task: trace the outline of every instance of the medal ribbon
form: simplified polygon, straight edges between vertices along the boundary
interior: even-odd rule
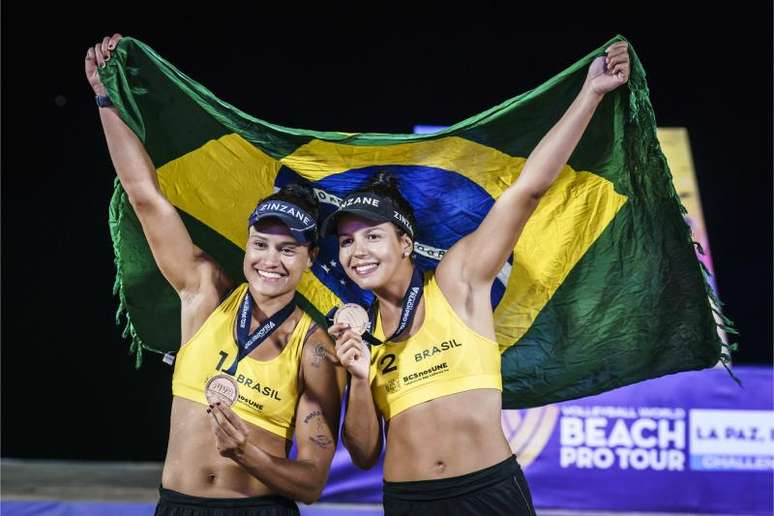
[[[237,358],[229,368],[223,372],[233,376],[236,372],[238,364],[241,360],[256,348],[263,342],[280,326],[288,319],[295,309],[295,304],[294,299],[289,303],[262,323],[251,335],[249,333],[252,311],[253,299],[248,288],[243,299],[236,323],[236,332],[238,352]]]
[[[401,315],[398,327],[392,335],[383,342],[390,341],[400,335],[411,325],[423,294],[423,273],[418,267],[414,267],[414,269],[409,287],[404,296],[401,309]],[[363,337],[368,343],[378,345],[383,343],[370,333],[375,328],[378,309],[378,301],[374,301],[369,308],[369,326],[368,330]]]

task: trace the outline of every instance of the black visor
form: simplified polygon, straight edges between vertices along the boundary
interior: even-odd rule
[[[414,239],[414,230],[408,217],[397,208],[390,198],[370,192],[357,192],[348,195],[343,199],[338,209],[326,218],[321,225],[321,236],[336,235],[339,218],[345,214],[352,214],[376,222],[391,222],[406,233],[410,238]]]
[[[267,200],[258,204],[255,210],[251,213],[248,223],[251,226],[266,218],[276,218],[286,225],[294,239],[302,244],[307,244],[316,242],[317,238],[317,225],[315,219],[311,215],[295,204],[281,200]]]

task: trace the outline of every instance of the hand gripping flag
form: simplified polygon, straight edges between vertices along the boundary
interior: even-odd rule
[[[673,372],[714,366],[723,351],[713,314],[713,296],[698,262],[666,162],[656,138],[656,127],[642,65],[632,47],[630,83],[605,97],[573,155],[528,222],[513,253],[499,273],[491,294],[502,361],[504,407],[520,408],[584,396]],[[246,114],[218,98],[136,39],[124,38],[100,75],[123,119],[142,140],[157,169],[161,189],[179,211],[195,243],[217,261],[235,282],[241,280],[247,217],[259,199],[290,182],[311,183],[320,199],[322,216],[331,212],[345,193],[361,185],[381,169],[398,177],[403,195],[413,204],[417,218],[416,260],[423,269],[434,268],[447,249],[478,226],[498,196],[516,180],[531,150],[564,112],[582,87],[590,62],[621,36],[615,38],[540,86],[432,135],[326,133],[281,127]],[[139,367],[143,349],[169,353],[180,346],[178,298],[157,269],[137,219],[117,180],[109,214],[117,268],[115,288],[120,300],[117,321],[123,314]],[[351,283],[339,263],[335,237],[322,241],[320,257],[298,286],[300,304],[318,316],[341,302],[370,302],[371,297]]]

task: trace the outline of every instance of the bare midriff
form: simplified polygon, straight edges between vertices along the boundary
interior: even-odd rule
[[[393,417],[389,423],[384,471],[384,480],[396,482],[439,479],[460,476],[489,467],[506,459],[513,454],[501,427],[501,391],[494,389],[476,389],[435,399],[412,407]]]
[[[214,417],[206,412],[207,406],[184,398],[174,397],[172,407],[168,448],[162,475],[162,487],[193,496],[216,498],[240,498],[274,494],[270,488],[250,474],[232,459],[220,455],[216,447],[215,439],[209,418]],[[288,441],[283,438],[255,426],[245,421],[246,426],[250,429],[248,440],[268,453],[280,457],[287,457]]]

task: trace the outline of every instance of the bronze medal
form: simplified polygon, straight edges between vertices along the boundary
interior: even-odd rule
[[[369,318],[368,314],[364,308],[357,304],[351,303],[347,303],[338,308],[334,315],[334,323],[344,323],[348,324],[351,330],[360,335],[362,335],[369,329]]]
[[[218,402],[230,407],[238,398],[238,388],[236,380],[230,375],[221,374],[211,377],[208,381],[205,387],[205,396],[209,404],[214,404]]]

